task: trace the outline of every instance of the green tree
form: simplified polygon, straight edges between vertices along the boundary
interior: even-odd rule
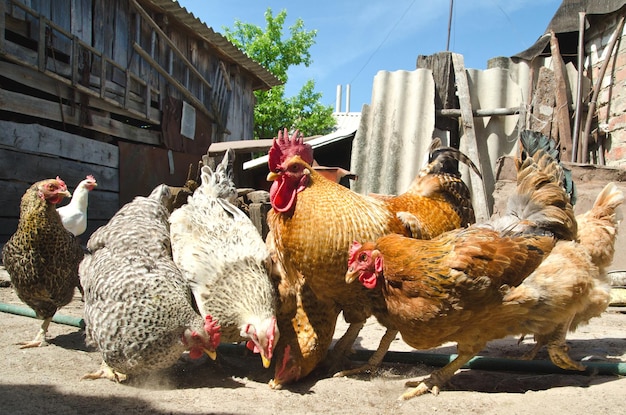
[[[293,66],[302,65],[309,66],[312,62],[309,50],[315,42],[316,30],[306,31],[303,20],[299,18],[288,30],[289,35],[284,37],[283,32],[287,11],[283,10],[274,17],[269,7],[264,14],[266,22],[265,30],[258,26],[236,20],[233,29],[223,28],[226,37],[248,55],[269,70],[279,79],[285,83],[288,81],[288,69]],[[320,104],[322,94],[315,91],[315,82],[309,79],[295,97],[285,97],[285,88],[283,84],[266,91],[255,91],[257,102],[255,109],[255,138],[272,138],[280,128],[292,129],[299,128],[305,136],[329,133],[335,125],[335,120],[332,116],[333,107]]]

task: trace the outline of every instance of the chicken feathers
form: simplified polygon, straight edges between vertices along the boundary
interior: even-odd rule
[[[199,358],[205,351],[214,358],[215,350],[219,343],[219,326],[209,317],[203,319],[194,309],[192,296],[187,283],[172,260],[169,233],[168,212],[165,206],[171,194],[168,186],[160,185],[147,197],[137,197],[118,211],[107,224],[94,231],[87,244],[89,252],[80,264],[80,273],[85,295],[86,338],[88,343],[97,347],[103,358],[102,370],[84,376],[91,379],[103,377],[118,381],[124,380],[128,377],[169,367],[188,349],[191,358]]]
[[[97,183],[93,175],[89,175],[78,184],[70,201],[67,205],[57,208],[57,211],[61,217],[63,226],[75,236],[79,236],[85,232],[87,228],[87,219],[88,193],[96,187],[97,187]]]
[[[279,325],[281,332],[280,347],[277,347],[277,361],[275,377],[269,386],[276,388],[306,376],[324,360],[333,337],[337,317],[341,311],[351,327],[333,349],[334,358],[347,354],[365,321],[371,314],[365,289],[346,286],[344,279],[349,246],[354,239],[372,240],[390,232],[424,238],[431,238],[443,232],[464,226],[475,221],[468,189],[446,160],[457,159],[468,162],[468,158],[461,158],[457,149],[440,149],[434,152],[429,164],[420,172],[406,192],[398,196],[366,196],[358,194],[322,176],[312,168],[313,151],[297,131],[290,137],[286,130],[278,133],[269,152],[269,169],[268,180],[273,181],[270,191],[272,209],[268,215],[269,234],[266,239],[277,265],[274,277],[280,297]]]
[[[201,184],[188,199],[188,203],[175,210],[170,217],[173,259],[190,285],[201,315],[212,315],[221,324],[222,342],[235,342],[246,340],[248,348],[261,354],[264,366],[268,367],[273,354],[274,347],[279,337],[275,316],[276,298],[268,273],[269,253],[261,236],[249,218],[233,204],[238,193],[229,175],[229,167],[234,153],[230,149],[214,172],[207,166],[203,166],[201,172]]]
[[[4,264],[16,293],[21,300],[35,311],[38,318],[43,319],[42,327],[33,341],[20,344],[25,348],[29,347],[46,346],[46,333],[52,318],[58,309],[66,305],[72,300],[75,288],[78,284],[78,266],[83,256],[83,251],[73,235],[64,228],[55,206],[65,197],[71,196],[64,182],[58,177],[35,183],[26,191],[21,200],[19,220],[17,230],[5,244],[2,252]]]
[[[589,216],[604,219],[596,222],[596,228],[582,220],[580,230],[573,213],[569,195],[563,187],[563,171],[557,160],[539,148],[532,155],[525,148],[518,162],[518,178],[516,192],[510,201],[506,215],[487,223],[445,233],[431,240],[416,240],[397,235],[383,236],[375,242],[355,242],[351,249],[346,282],[350,283],[358,278],[361,284],[370,290],[370,300],[377,320],[394,333],[399,331],[405,342],[416,349],[428,349],[449,341],[457,342],[458,356],[446,366],[434,372],[424,381],[406,383],[414,388],[400,396],[405,400],[428,392],[437,393],[456,371],[484,347],[488,341],[509,335],[533,333],[538,344],[527,357],[532,357],[541,346],[546,345],[552,362],[561,368],[579,370],[585,368],[568,357],[564,334],[578,323],[599,314],[605,305],[603,292],[605,284],[598,265],[612,261],[612,249],[602,249],[601,260],[592,260],[588,243],[575,239],[583,232],[604,234],[606,244],[613,246],[616,231],[615,208],[623,201],[623,195],[610,185],[600,194]],[[388,337],[366,366],[343,374],[357,373],[378,366],[390,342]]]

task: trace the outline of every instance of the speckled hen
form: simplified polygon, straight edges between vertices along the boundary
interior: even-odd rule
[[[170,217],[173,259],[191,286],[201,315],[211,315],[220,323],[223,342],[247,341],[248,348],[261,354],[264,367],[268,368],[279,334],[276,323],[276,302],[273,285],[268,274],[269,253],[260,234],[250,219],[232,203],[236,199],[237,191],[229,175],[229,164],[234,154],[231,149],[214,171],[207,165],[201,168],[201,184],[188,199],[188,203],[175,210]]]
[[[58,177],[37,182],[26,191],[21,200],[19,220],[17,230],[6,243],[3,249],[3,263],[10,276],[12,284],[19,298],[36,312],[37,318],[44,319],[41,328],[33,341],[20,343],[23,348],[46,346],[46,335],[48,327],[56,311],[71,302],[78,282],[78,266],[83,256],[83,251],[73,235],[64,228],[55,207],[65,197],[71,196],[64,182]]]
[[[80,264],[80,273],[85,295],[85,317],[87,342],[96,346],[102,354],[103,362],[101,370],[84,376],[91,379],[100,378],[123,381],[126,377],[169,367],[188,349],[191,358],[200,358],[205,350],[212,358],[219,341],[219,326],[210,316],[202,317],[194,310],[192,295],[186,282],[172,260],[169,233],[168,212],[164,205],[171,195],[168,186],[160,185],[152,191],[149,197],[138,197],[120,209],[108,223],[94,232],[86,245],[90,252]]]

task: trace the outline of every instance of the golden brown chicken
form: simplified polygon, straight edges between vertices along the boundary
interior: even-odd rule
[[[351,327],[333,349],[339,357],[344,355],[350,348],[371,311],[366,302],[366,290],[347,286],[344,281],[349,246],[354,239],[374,239],[387,233],[397,233],[423,238],[430,238],[448,230],[466,226],[474,221],[469,191],[457,171],[451,169],[449,160],[458,159],[476,167],[456,149],[440,148],[432,152],[432,160],[418,175],[406,193],[395,197],[374,197],[360,195],[322,176],[312,168],[313,154],[311,146],[305,143],[297,131],[290,138],[287,131],[280,131],[269,153],[269,180],[274,182],[270,190],[270,198],[273,208],[268,215],[269,233],[267,242],[278,268],[275,279],[281,302],[278,317],[281,338],[276,350],[278,363],[271,386],[276,387],[294,381],[307,375],[325,358],[335,330],[336,319],[341,311]],[[411,222],[405,221],[407,214],[411,214]]]
[[[72,197],[65,183],[59,177],[34,183],[23,195],[20,207],[20,216],[17,229],[3,248],[3,263],[10,276],[12,284],[19,298],[36,312],[37,318],[44,319],[40,329],[33,341],[20,343],[23,348],[46,346],[46,335],[49,324],[58,309],[68,304],[72,300],[75,288],[79,285],[78,267],[83,255],[82,249],[73,235],[64,228],[60,215],[56,210],[56,206],[64,197]]]
[[[507,215],[491,222],[445,233],[431,240],[416,240],[397,235],[383,236],[375,242],[355,243],[351,249],[346,283],[358,280],[368,289],[376,318],[395,335],[399,331],[406,343],[417,349],[428,349],[450,341],[457,342],[458,355],[454,360],[422,381],[406,383],[414,387],[400,397],[408,399],[431,391],[436,394],[447,381],[491,340],[522,333],[534,333],[540,346],[546,344],[552,362],[563,369],[580,370],[585,368],[569,357],[564,336],[574,320],[586,320],[601,312],[602,295],[596,293],[603,280],[598,266],[612,261],[612,248],[607,248],[596,259],[588,252],[598,241],[576,240],[577,226],[569,196],[561,186],[562,172],[555,161],[540,149],[535,156],[518,164],[518,182],[516,192],[510,201]],[[616,232],[615,209],[623,200],[623,195],[610,183],[600,195],[589,215],[597,219],[584,223],[584,232],[605,235],[601,243],[613,247]],[[382,344],[365,366],[345,374],[371,369],[380,363],[390,343]]]

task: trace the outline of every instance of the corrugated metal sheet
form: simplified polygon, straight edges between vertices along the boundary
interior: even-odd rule
[[[364,106],[361,122],[353,144],[351,170],[359,176],[358,181],[352,183],[352,189],[363,194],[371,193],[398,194],[406,190],[418,171],[425,163],[429,144],[433,135],[441,136],[442,132],[434,130],[435,111],[434,106],[434,82],[431,70],[419,69],[415,71],[379,72],[374,80],[371,106]],[[510,69],[494,68],[486,70],[467,70],[472,110],[520,107],[524,106],[529,80],[529,68],[525,63],[511,64]],[[524,114],[503,116],[475,117],[474,124],[489,206],[493,205],[494,173],[497,159],[504,155],[514,154],[518,135],[518,123],[524,120]],[[462,163],[460,167],[464,181],[471,187],[472,176]],[[461,150],[467,154],[467,137],[461,136]],[[442,142],[447,143],[447,138],[444,134]]]
[[[203,38],[210,44],[226,56],[231,58],[236,63],[259,78],[264,83],[254,85],[254,89],[269,89],[274,86],[280,85],[283,83],[270,72],[258,63],[250,58],[222,35],[209,27],[176,1],[172,0],[145,0],[156,7],[160,8]]]
[[[435,120],[434,100],[435,88],[432,72],[426,69],[418,69],[413,71],[379,71],[374,79],[371,106],[364,105],[360,125],[354,140],[351,159],[351,170],[358,175],[359,179],[351,184],[352,189],[360,193],[398,194],[406,190],[425,161],[434,130]]]

